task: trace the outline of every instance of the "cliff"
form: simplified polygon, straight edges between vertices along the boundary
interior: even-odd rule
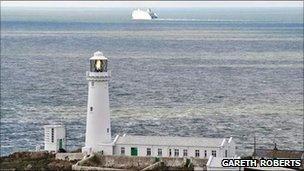
[[[56,160],[55,158],[55,154],[50,153],[46,152],[17,152],[7,156],[1,157],[0,160],[0,166],[1,170],[71,170],[74,163],[68,161],[60,160]]]

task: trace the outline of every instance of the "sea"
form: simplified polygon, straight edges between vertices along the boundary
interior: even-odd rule
[[[233,137],[237,145],[237,154],[244,156],[252,154],[255,136],[257,148],[274,148],[275,142],[278,149],[297,150],[304,150],[303,99],[303,8],[153,8],[160,18],[150,21],[131,21],[132,8],[43,8],[1,7],[1,157],[17,151],[29,151],[44,143],[44,124],[64,124],[67,129],[67,140],[68,150],[84,147],[88,85],[85,72],[89,70],[89,58],[97,51],[101,51],[109,60],[109,67],[112,76],[109,85],[112,132],[112,136],[119,134],[144,135],[208,137]]]

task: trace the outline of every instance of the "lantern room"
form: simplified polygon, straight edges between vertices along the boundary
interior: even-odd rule
[[[103,57],[103,53],[99,51],[95,52],[93,57],[90,58],[90,71],[93,72],[107,72],[107,59],[104,55]]]

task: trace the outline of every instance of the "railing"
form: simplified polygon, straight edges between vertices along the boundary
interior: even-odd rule
[[[110,71],[106,72],[92,72],[88,71],[86,72],[87,80],[92,81],[105,81],[109,80],[110,76],[111,78],[111,73]]]
[[[93,72],[87,71],[86,74],[87,77],[111,77],[111,71],[105,72]]]

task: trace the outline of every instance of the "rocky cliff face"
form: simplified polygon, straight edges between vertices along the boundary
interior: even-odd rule
[[[58,160],[55,159],[55,154],[50,153],[46,152],[17,152],[8,156],[2,157],[0,159],[0,166],[1,170],[71,170],[72,168],[72,163],[68,161]]]
[[[84,159],[77,163],[77,166],[81,166],[78,168],[81,170],[86,170],[92,169],[96,170],[98,168],[116,169],[127,170],[178,170],[187,171],[194,170],[194,167],[198,167],[202,168],[206,166],[207,160],[205,159],[183,158],[158,157],[154,157],[124,156],[113,156],[101,155],[97,153]]]

